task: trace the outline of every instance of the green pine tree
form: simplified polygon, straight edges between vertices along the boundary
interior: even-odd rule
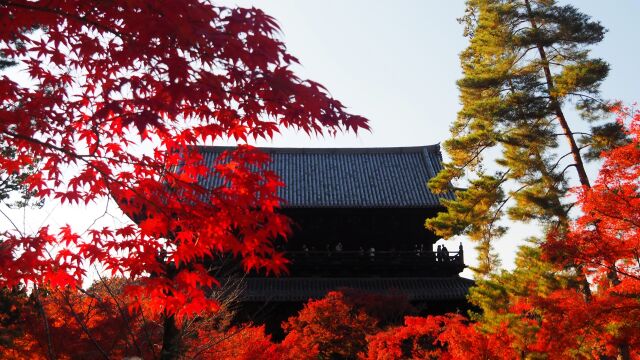
[[[521,246],[516,256],[516,268],[513,272],[503,270],[484,279],[479,279],[469,295],[469,300],[477,306],[482,309],[482,313],[471,313],[472,319],[477,320],[482,330],[492,332],[502,324],[508,324],[509,331],[515,335],[514,340],[510,345],[520,354],[522,359],[546,359],[545,354],[529,352],[526,348],[535,342],[536,334],[540,329],[540,322],[545,314],[534,308],[525,314],[508,311],[518,302],[531,296],[544,297],[556,290],[570,288],[576,280],[574,276],[558,270],[542,259],[539,239],[529,238],[526,245]],[[535,321],[522,321],[523,317],[527,320]]]
[[[479,264],[476,269],[477,286],[471,290],[470,301],[483,311],[479,314],[472,314],[487,330],[506,319],[511,332],[520,340],[533,339],[536,328],[522,325],[508,309],[519,298],[527,298],[532,290],[541,296],[555,289],[574,289],[581,292],[585,301],[589,302],[592,295],[589,284],[580,267],[573,265],[560,270],[541,257],[540,241],[531,242],[520,249],[514,271],[498,271],[498,260],[492,249],[492,240],[504,234],[506,228],[500,225],[505,217],[519,221],[537,221],[546,230],[561,232],[568,227],[572,203],[567,195],[569,185],[591,186],[583,161],[599,157],[600,152],[623,144],[626,139],[618,124],[607,119],[606,113],[612,105],[600,97],[599,87],[610,71],[605,61],[590,56],[589,47],[603,39],[606,29],[571,5],[558,5],[554,0],[467,0],[467,10],[462,20],[470,45],[460,56],[464,76],[458,82],[462,107],[451,129],[451,138],[443,144],[451,159],[428,185],[435,193],[454,190],[456,199],[443,201],[446,211],[427,221],[426,226],[441,236],[466,235],[478,242]],[[569,106],[575,106],[579,118],[570,122],[566,111]],[[570,128],[580,122],[589,124],[589,131],[576,132]],[[464,188],[452,188],[452,184],[467,180]],[[629,358],[623,343],[620,348],[622,358]],[[523,354],[523,358],[536,358],[536,354]],[[577,183],[570,180],[572,175],[577,177]],[[525,349],[524,343],[514,347]]]
[[[497,269],[497,257],[493,254],[491,241],[505,232],[505,227],[499,225],[505,216],[518,221],[538,221],[547,227],[562,228],[567,225],[571,204],[565,202],[570,173],[575,172],[581,186],[590,186],[583,160],[596,156],[604,149],[625,141],[617,123],[601,120],[611,104],[601,98],[598,88],[610,69],[605,61],[590,56],[588,47],[601,41],[606,29],[570,5],[559,5],[553,0],[468,0],[466,14],[461,20],[465,25],[465,34],[469,39],[470,45],[460,56],[464,76],[458,82],[462,107],[451,129],[451,138],[443,144],[451,159],[429,185],[434,192],[451,191],[451,184],[467,179],[467,187],[455,189],[456,199],[442,201],[447,210],[425,223],[427,227],[444,237],[463,234],[479,242],[479,266],[475,269],[480,278]],[[575,106],[581,120],[591,123],[591,130],[584,133],[572,132],[565,110],[570,105]]]

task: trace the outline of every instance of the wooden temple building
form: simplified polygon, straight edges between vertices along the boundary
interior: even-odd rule
[[[332,290],[348,289],[379,294],[402,294],[424,314],[440,313],[468,308],[466,296],[473,281],[458,276],[465,267],[462,246],[448,249],[448,253],[435,251],[434,244],[439,238],[424,228],[425,219],[434,216],[443,209],[438,197],[428,190],[427,183],[441,168],[442,159],[439,145],[416,147],[378,148],[262,148],[273,158],[270,166],[282,179],[287,186],[280,189],[280,196],[286,202],[281,210],[293,220],[293,234],[281,247],[291,262],[288,276],[267,277],[262,274],[251,274],[243,278],[240,311],[254,322],[267,322],[267,331],[277,333],[281,321],[300,310],[303,303],[312,298],[320,298]],[[213,165],[217,156],[228,147],[200,147],[206,163]],[[452,194],[445,194],[440,197],[451,198]]]

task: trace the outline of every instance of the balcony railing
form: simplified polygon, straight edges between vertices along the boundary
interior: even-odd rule
[[[398,276],[449,275],[461,271],[464,267],[464,254],[460,247],[460,251],[448,252],[442,252],[411,250],[398,251],[392,250],[377,251],[373,249],[350,251],[324,250],[325,251],[311,250],[285,251],[285,255],[291,262],[289,266],[291,275],[324,275],[347,276],[353,275],[392,276]]]
[[[438,254],[436,251],[398,251],[394,250],[386,251],[365,250],[357,251],[336,251],[301,250],[297,251],[285,251],[285,253],[290,260],[312,258],[335,258],[347,260],[350,259],[365,259],[371,261],[384,261],[404,259],[414,259],[419,261],[452,262],[463,262],[463,251],[458,251]]]

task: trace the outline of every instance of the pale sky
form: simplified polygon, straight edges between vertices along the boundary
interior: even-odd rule
[[[464,14],[464,1],[406,0],[388,1],[340,0],[307,1],[297,0],[226,1],[225,4],[258,7],[277,19],[282,29],[284,40],[290,52],[301,61],[300,75],[310,78],[323,84],[354,113],[370,118],[372,132],[357,135],[347,134],[333,138],[310,138],[304,134],[286,133],[270,142],[258,143],[265,146],[306,147],[380,147],[426,145],[444,141],[460,107],[455,81],[461,77],[458,55],[467,45],[467,39],[462,36],[463,27],[455,20]],[[611,71],[601,88],[605,98],[616,99],[629,103],[640,101],[640,73],[637,66],[640,56],[637,37],[640,33],[640,0],[579,0],[560,3],[570,3],[603,24],[608,30],[604,40],[594,48],[592,54],[610,63]],[[509,224],[514,228],[496,243],[496,248],[505,268],[511,269],[517,247],[527,237],[539,234],[536,225]],[[446,246],[451,249],[456,247],[459,240],[463,240],[466,251],[474,246],[463,239],[455,239]],[[468,250],[465,257],[467,264],[475,264],[475,254]],[[595,177],[596,166],[591,164],[591,179]]]
[[[464,1],[402,0],[391,1],[351,0],[267,0],[223,1],[228,5],[254,6],[261,8],[279,22],[284,40],[290,52],[301,60],[302,66],[297,69],[299,75],[321,83],[353,113],[369,118],[372,131],[357,135],[348,134],[324,138],[310,138],[306,135],[287,132],[269,142],[259,142],[260,146],[303,147],[377,147],[425,145],[443,142],[448,136],[448,129],[460,107],[455,81],[461,77],[458,54],[468,44],[456,19],[463,15]],[[582,0],[570,2],[610,29],[603,42],[594,48],[593,54],[611,63],[611,73],[602,86],[604,96],[629,103],[640,100],[640,74],[637,70],[640,0]],[[18,224],[32,230],[43,224],[58,226],[71,222],[81,229],[89,225],[95,216],[102,214],[104,205],[85,208],[62,208],[50,202],[43,210],[20,214]],[[517,225],[496,246],[506,268],[512,268],[515,250],[524,238],[536,233],[535,227]],[[466,263],[473,264],[472,246],[466,243]],[[449,249],[455,249],[459,238],[448,244]],[[106,221],[117,223],[120,219],[107,216]],[[4,218],[0,223],[0,230],[8,225]]]

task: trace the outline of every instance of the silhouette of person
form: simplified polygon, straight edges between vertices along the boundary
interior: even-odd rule
[[[436,254],[437,260],[438,262],[442,262],[442,246],[440,245],[438,245]]]
[[[447,248],[443,244],[442,249],[442,256],[444,260],[445,261],[449,261],[449,253]]]

